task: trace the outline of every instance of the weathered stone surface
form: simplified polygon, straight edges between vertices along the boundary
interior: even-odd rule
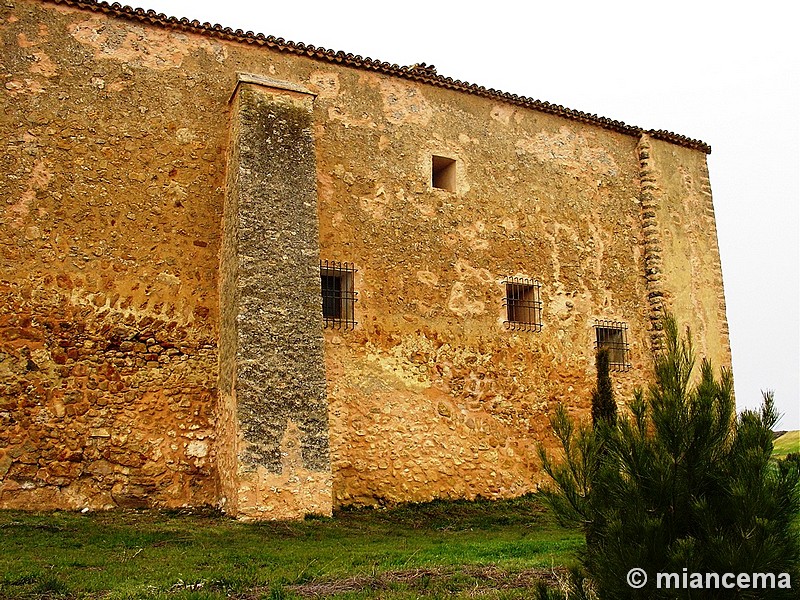
[[[221,348],[220,362],[225,365],[219,386],[228,396],[223,403],[218,444],[230,463],[229,471],[220,473],[228,510],[245,518],[298,516],[310,512],[330,513],[332,505],[329,441],[321,314],[315,152],[312,131],[312,96],[248,83],[238,84],[233,108],[234,136],[229,166],[229,186],[224,231],[233,238],[225,242],[235,253],[224,252],[221,265],[226,322],[234,329]],[[297,460],[286,461],[287,454],[296,455]],[[293,490],[286,499],[285,486]]]

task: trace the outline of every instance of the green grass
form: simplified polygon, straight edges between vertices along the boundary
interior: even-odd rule
[[[436,502],[398,507],[390,510],[357,509],[340,511],[332,518],[318,518],[297,522],[242,524],[214,512],[118,511],[88,514],[0,512],[0,598],[102,598],[107,600],[142,598],[211,599],[222,598],[294,598],[332,585],[339,598],[371,598],[380,590],[380,598],[458,597],[483,586],[491,598],[523,598],[525,590],[514,584],[540,570],[546,574],[553,566],[574,564],[574,551],[584,544],[582,534],[557,527],[535,496],[500,502]]]
[[[790,453],[800,453],[800,430],[796,430],[794,431],[789,431],[774,441],[773,456],[777,458],[785,456]]]

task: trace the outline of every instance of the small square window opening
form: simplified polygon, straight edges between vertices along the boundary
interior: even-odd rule
[[[506,309],[506,319],[505,324],[507,328],[516,330],[541,331],[542,327],[542,306],[540,290],[540,283],[536,280],[518,277],[509,277],[504,282],[506,291],[504,302]]]
[[[595,322],[596,341],[595,346],[596,351],[602,348],[607,349],[609,358],[609,365],[612,370],[626,370],[630,368],[629,345],[627,339],[627,324],[614,321],[599,320]]]
[[[434,155],[432,157],[431,174],[431,183],[432,187],[449,191],[456,191],[456,160]]]
[[[357,299],[357,293],[354,289],[354,275],[356,270],[351,263],[344,262],[320,261],[320,270],[323,320],[325,328],[352,329],[357,325],[354,316],[354,306]]]

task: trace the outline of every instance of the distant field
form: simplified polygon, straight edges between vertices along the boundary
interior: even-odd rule
[[[790,453],[800,453],[800,430],[786,432],[774,442],[773,456],[778,457],[783,457]]]

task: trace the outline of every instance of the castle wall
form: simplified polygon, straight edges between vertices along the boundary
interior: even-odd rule
[[[548,416],[559,401],[586,415],[594,376],[595,319],[627,323],[631,368],[613,376],[620,401],[651,375],[652,323],[662,297],[694,330],[708,356],[729,365],[729,350],[704,153],[487,98],[266,48],[29,0],[20,0],[0,12],[4,67],[12,76],[0,91],[2,158],[6,179],[0,241],[0,506],[38,508],[131,505],[174,506],[239,501],[242,411],[282,424],[280,397],[249,404],[241,398],[237,273],[251,255],[272,247],[242,234],[241,206],[235,143],[242,133],[234,91],[238,73],[252,73],[303,86],[316,95],[303,100],[315,149],[316,199],[298,206],[317,213],[319,232],[297,230],[305,262],[289,279],[260,274],[259,283],[291,295],[301,286],[311,331],[320,324],[317,272],[308,266],[319,258],[355,264],[355,329],[325,329],[323,338],[331,480],[333,505],[480,496],[506,497],[534,489],[539,477],[534,444],[548,442]],[[524,276],[541,281],[542,331],[508,329],[503,302],[506,276]],[[306,424],[288,419],[263,440],[283,468],[325,472],[302,448]],[[431,155],[456,159],[455,190],[431,187]],[[285,498],[270,510],[327,512]],[[280,364],[260,371],[279,395]],[[253,113],[254,122],[272,119],[268,102]],[[250,215],[269,223],[270,204]]]
[[[636,139],[497,103],[370,74],[328,72],[315,77],[326,84],[316,102],[319,110],[334,116],[319,133],[320,168],[321,254],[325,259],[354,261],[357,268],[356,330],[326,332],[336,499],[340,503],[422,500],[438,497],[502,497],[533,490],[539,478],[534,444],[548,439],[549,415],[558,402],[566,402],[577,414],[586,411],[594,378],[594,321],[601,317],[629,324],[632,370],[614,376],[622,399],[650,373],[646,290],[642,269],[640,191]],[[503,278],[517,275],[536,278],[542,283],[543,329],[538,333],[506,329]],[[456,192],[430,188],[431,153],[457,159]],[[360,89],[357,99],[348,90]]]
[[[177,48],[166,31],[148,31],[87,12],[22,1],[0,7],[4,81],[0,96],[0,135],[3,182],[0,241],[0,507],[67,508],[216,503],[217,496],[214,445],[214,428],[217,391],[218,269],[228,115],[224,106],[230,86],[217,86],[217,95],[199,91],[204,64],[215,61],[212,45],[178,36]]]
[[[690,330],[698,359],[706,358],[716,367],[732,368],[721,268],[713,204],[706,160],[703,154],[644,137],[640,145],[643,178],[648,182],[643,186],[643,209],[646,213],[646,257],[654,303],[655,315],[666,309],[674,314],[680,325]]]

